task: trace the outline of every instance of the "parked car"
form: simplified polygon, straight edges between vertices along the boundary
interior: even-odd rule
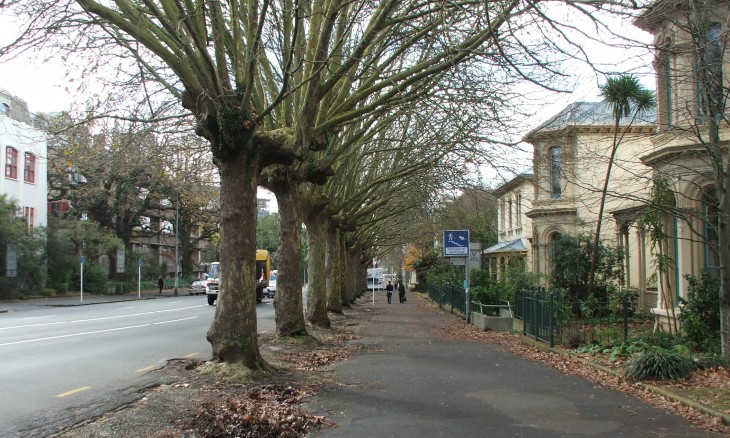
[[[207,282],[202,280],[198,280],[200,281],[195,281],[189,285],[188,289],[190,295],[206,294],[207,292]]]
[[[275,294],[276,290],[277,271],[276,270],[272,270],[270,274],[268,285],[266,289],[264,290],[264,294],[269,298],[273,298]]]

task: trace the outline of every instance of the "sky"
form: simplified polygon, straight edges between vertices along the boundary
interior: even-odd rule
[[[50,112],[67,110],[75,103],[82,103],[84,98],[74,92],[80,82],[67,78],[67,72],[74,72],[73,66],[63,65],[59,60],[45,59],[35,54],[21,54],[15,59],[7,61],[0,59],[0,88],[27,102],[30,112]],[[525,134],[563,109],[570,103],[578,101],[600,101],[598,85],[603,81],[602,77],[596,75],[588,66],[577,64],[571,72],[574,76],[568,80],[568,85],[574,87],[573,92],[560,94],[546,93],[544,99],[538,97],[530,111],[534,111],[534,116],[524,121],[524,125],[517,128]],[[651,55],[646,51],[636,51],[629,53],[623,48],[602,46],[594,41],[586,40],[583,48],[587,53],[600,55],[595,57],[603,70],[621,72],[637,72],[644,87],[655,89],[655,81],[651,67]],[[18,31],[18,26],[8,17],[0,16],[0,46],[6,44]],[[628,20],[616,21],[616,28],[622,28],[618,32],[647,43],[651,43],[651,37],[632,26]],[[528,149],[518,163],[508,161],[503,167],[513,166],[516,173],[524,171],[531,166],[531,153]],[[509,180],[511,176],[509,171],[496,178],[502,180]],[[272,202],[274,209],[276,203]]]

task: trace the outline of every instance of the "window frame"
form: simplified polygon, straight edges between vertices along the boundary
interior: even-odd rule
[[[18,154],[18,150],[12,146],[6,146],[5,153],[6,153],[5,168],[5,177],[11,179],[17,180]]]
[[[36,158],[34,154],[30,152],[24,152],[24,182],[29,183],[35,183],[36,167]]]
[[[562,146],[554,146],[548,149],[549,165],[550,193],[552,199],[557,199],[561,198],[563,193],[562,182],[563,173],[562,170]]]

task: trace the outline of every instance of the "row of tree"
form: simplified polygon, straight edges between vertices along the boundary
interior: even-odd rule
[[[528,2],[517,0],[480,1],[338,0],[247,0],[240,2],[176,2],[168,0],[118,0],[111,4],[92,0],[28,1],[8,3],[29,23],[11,49],[43,44],[65,54],[94,54],[93,66],[114,67],[114,89],[124,91],[124,102],[95,112],[93,116],[108,115],[129,121],[155,122],[155,132],[148,138],[150,151],[162,150],[159,138],[187,123],[208,143],[220,180],[221,257],[224,289],[208,336],[216,358],[258,369],[267,367],[258,350],[255,311],[256,188],[260,184],[275,193],[279,207],[278,289],[275,301],[277,332],[281,337],[306,334],[306,322],[328,326],[327,311],[338,311],[354,296],[369,260],[387,247],[406,242],[423,231],[421,218],[431,216],[443,193],[461,185],[466,168],[497,158],[484,155],[484,144],[508,146],[510,124],[532,83],[554,89],[561,79],[561,61],[587,55],[568,38],[576,32],[575,19],[566,9],[586,18],[593,12],[585,1]],[[307,314],[303,314],[300,267],[302,222],[307,227],[309,287]],[[600,7],[636,8],[634,1],[617,1]],[[109,225],[125,227],[121,211]],[[151,183],[161,177],[158,168],[149,169]]]

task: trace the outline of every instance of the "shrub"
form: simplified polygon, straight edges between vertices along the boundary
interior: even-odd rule
[[[682,329],[682,335],[688,345],[695,350],[711,353],[718,353],[720,349],[720,311],[719,290],[720,284],[719,280],[711,277],[707,272],[703,272],[699,278],[689,275],[685,276],[689,283],[687,300],[682,300],[682,310],[679,317]]]
[[[626,370],[625,375],[628,379],[635,380],[676,380],[685,377],[696,368],[695,362],[689,357],[673,352],[662,349],[656,349],[653,351],[648,351],[635,356]]]
[[[706,369],[727,368],[729,363],[721,356],[717,355],[701,355],[696,358],[696,364],[699,369]]]
[[[98,294],[106,293],[108,284],[107,274],[102,266],[98,264],[90,264],[84,266],[84,276],[83,280],[84,286],[84,292],[95,293],[100,293]],[[74,272],[71,283],[73,288],[78,291],[80,290],[80,272]]]

